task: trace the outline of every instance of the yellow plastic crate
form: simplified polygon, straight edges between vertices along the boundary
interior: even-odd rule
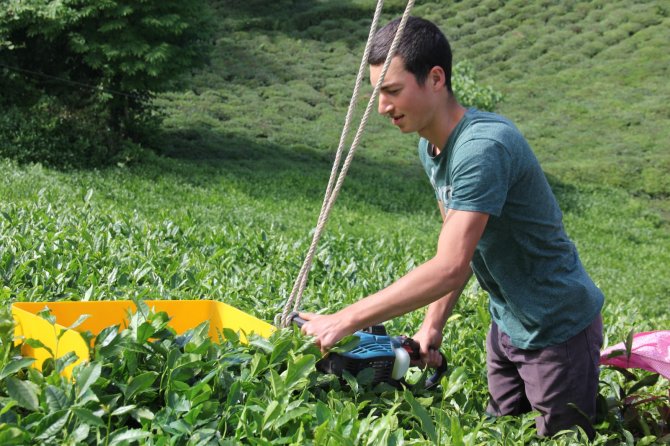
[[[131,301],[90,301],[86,302],[16,302],[11,306],[12,315],[16,322],[15,337],[19,341],[30,338],[38,340],[51,349],[57,358],[73,350],[80,359],[65,369],[64,374],[70,376],[73,368],[80,362],[89,360],[89,347],[79,332],[89,331],[97,336],[104,328],[118,324],[123,328],[129,325],[128,315],[136,312],[136,305]],[[239,333],[242,341],[246,342],[246,335],[253,333],[267,338],[276,330],[274,326],[224,303],[210,300],[146,300],[148,307],[157,312],[166,312],[170,317],[169,326],[180,334],[208,320],[209,324],[209,336],[214,341],[218,341],[219,334],[225,327]],[[23,342],[21,347],[22,355],[36,358],[34,366],[41,370],[42,362],[52,356],[43,348],[33,348]],[[58,341],[57,336],[62,329],[73,324],[84,313],[91,316],[74,329],[69,329]],[[49,322],[36,314],[47,306],[56,320],[55,329]]]

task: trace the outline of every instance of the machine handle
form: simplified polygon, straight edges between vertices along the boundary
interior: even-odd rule
[[[295,324],[297,327],[301,328],[307,321],[304,319],[300,318],[297,312],[293,312],[290,314],[291,320],[291,322]]]
[[[426,389],[432,388],[439,383],[443,375],[447,374],[448,368],[448,364],[445,355],[440,350],[441,364],[435,369],[435,373],[427,379],[425,385]],[[407,351],[411,360],[420,360],[420,344],[413,339],[406,336],[400,336],[397,338],[400,343],[401,347]]]

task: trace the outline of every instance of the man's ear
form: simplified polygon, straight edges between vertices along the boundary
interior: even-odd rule
[[[427,80],[432,88],[436,90],[440,90],[445,87],[446,83],[446,76],[444,70],[439,66],[435,66],[428,72]]]

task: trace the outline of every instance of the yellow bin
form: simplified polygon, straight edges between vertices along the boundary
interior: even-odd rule
[[[128,316],[136,311],[136,306],[131,300],[121,301],[53,302],[17,302],[12,304],[11,312],[16,323],[15,330],[15,338],[19,341],[30,338],[38,340],[51,349],[57,358],[73,350],[79,358],[76,362],[65,369],[64,374],[69,377],[74,366],[83,361],[89,361],[89,347],[79,332],[89,331],[95,335],[99,334],[104,328],[118,324],[123,328],[128,326]],[[179,335],[205,321],[209,320],[209,337],[217,342],[219,333],[225,328],[231,329],[239,333],[242,341],[246,342],[246,335],[253,333],[267,338],[276,330],[274,326],[224,303],[210,300],[146,300],[147,306],[154,311],[167,313],[171,319],[169,324]],[[52,356],[43,348],[33,348],[23,342],[21,349],[23,356],[36,358],[34,366],[40,369],[44,360]],[[80,315],[91,315],[75,329],[67,329],[59,341],[56,336],[65,328],[75,323]],[[46,306],[57,321],[55,327],[38,315]]]

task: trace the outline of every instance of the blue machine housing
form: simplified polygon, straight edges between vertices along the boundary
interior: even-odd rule
[[[383,334],[374,334],[362,331],[354,333],[360,340],[359,344],[353,349],[344,353],[332,353],[317,363],[317,368],[323,372],[330,373],[341,376],[344,369],[355,376],[361,371],[370,367],[374,372],[373,383],[384,382],[390,381],[394,363],[396,357],[394,349],[398,347],[397,342],[390,336]]]
[[[370,368],[374,372],[372,384],[383,382],[399,385],[404,379],[393,379],[393,369],[397,357],[396,352],[401,349],[408,353],[400,355],[402,362],[406,361],[407,355],[413,360],[420,360],[420,345],[412,339],[405,336],[398,336],[392,337],[388,336],[385,327],[379,324],[364,329],[353,334],[359,338],[359,344],[350,351],[343,353],[329,353],[316,364],[317,369],[325,373],[334,374],[341,377],[344,370],[356,377],[362,370]],[[425,380],[425,388],[433,388],[447,372],[448,368],[446,357],[441,352],[442,362],[434,374]],[[299,317],[298,313],[293,313],[290,320],[300,328],[307,322]]]

